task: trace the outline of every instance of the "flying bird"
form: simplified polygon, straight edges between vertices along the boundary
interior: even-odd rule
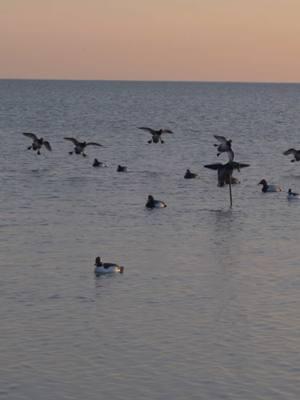
[[[102,147],[102,145],[98,143],[94,142],[80,142],[76,139],[71,137],[65,137],[64,139],[73,143],[75,147],[74,148],[74,149],[75,150],[68,153],[72,155],[74,151],[75,153],[76,154],[82,154],[82,156],[86,157],[86,153],[85,155],[84,150],[86,147],[87,146],[97,146]]]
[[[217,151],[218,151],[217,155],[218,157],[221,153],[226,152],[228,156],[229,160],[229,161],[233,161],[234,157],[234,153],[231,147],[232,141],[231,139],[227,139],[223,136],[218,135],[214,135],[214,137],[221,143],[219,144],[214,144],[215,147],[217,147]]]
[[[291,148],[283,152],[283,155],[287,155],[292,154],[294,157],[295,158],[290,161],[293,162],[300,161],[300,150],[296,150],[293,148]]]
[[[148,141],[149,145],[151,143],[156,143],[161,142],[159,143],[164,143],[164,142],[161,137],[163,133],[164,134],[168,133],[170,134],[174,134],[172,133],[174,132],[169,129],[163,129],[155,130],[151,128],[147,127],[140,127],[137,129],[141,129],[149,132],[152,136],[152,138]]]
[[[37,151],[37,154],[40,155],[40,150],[42,147],[44,145],[48,151],[51,151],[52,149],[49,142],[45,140],[41,137],[42,138],[38,138],[34,133],[23,132],[23,135],[32,139],[32,145],[28,147],[28,150],[32,149],[33,151]]]

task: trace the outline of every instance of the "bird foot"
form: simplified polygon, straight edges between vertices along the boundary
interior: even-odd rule
[[[152,142],[152,140],[150,140],[149,139],[148,144],[151,144]]]
[[[71,151],[70,150],[69,155],[72,155],[74,153]]]

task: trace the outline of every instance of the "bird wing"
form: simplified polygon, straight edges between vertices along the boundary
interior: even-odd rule
[[[33,133],[31,133],[23,132],[23,135],[28,137],[32,139],[32,140],[36,140],[39,138]]]
[[[250,165],[250,164],[235,162],[234,161],[230,162],[230,163],[233,169],[239,169],[247,167],[251,166]]]
[[[291,148],[283,152],[283,155],[295,154],[296,150],[293,148]]]
[[[74,139],[76,138],[68,137],[64,137],[64,141],[65,140],[71,141],[74,145],[78,145],[79,144],[78,140]]]
[[[162,132],[160,133],[167,133],[174,134],[172,133],[174,132],[169,129],[162,129]]]
[[[204,165],[204,167],[210,169],[215,170],[219,170],[222,166],[223,168],[223,164],[221,163],[213,163],[215,164]]]
[[[52,151],[52,149],[50,143],[48,141],[44,141],[43,143],[46,148],[48,151]]]
[[[223,144],[227,144],[227,139],[223,136],[218,135],[214,135],[214,136],[219,142]]]
[[[151,133],[152,134],[156,134],[157,132],[157,131],[151,128],[147,127],[138,127],[138,129],[146,130],[147,131]]]
[[[102,147],[104,147],[100,144],[95,142],[88,142],[87,141],[86,146],[91,145]]]

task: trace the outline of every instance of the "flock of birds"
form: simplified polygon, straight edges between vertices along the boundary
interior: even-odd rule
[[[222,187],[226,184],[229,185],[231,205],[232,207],[232,200],[231,185],[240,183],[238,179],[232,176],[234,170],[240,171],[241,168],[249,167],[249,164],[234,161],[234,152],[232,148],[232,140],[220,135],[213,135],[219,143],[213,145],[217,148],[217,158],[223,153],[226,153],[228,157],[228,162],[224,164],[220,163],[216,163],[204,165],[204,167],[217,171],[218,186]],[[94,142],[80,141],[72,137],[64,137],[64,140],[71,142],[75,148],[69,152],[70,155],[74,154],[86,157],[85,150],[87,146],[92,146],[103,147],[100,143]],[[39,155],[43,146],[49,151],[53,151],[49,141],[32,133],[24,132],[23,135],[31,139],[33,143],[27,148],[34,151]],[[122,273],[125,268],[113,263],[103,263],[98,255],[95,261],[95,271],[96,275],[100,275],[104,273],[118,272]],[[173,131],[169,129],[162,129],[156,130],[149,127],[139,127],[139,129],[149,132],[152,136],[148,143],[159,143],[163,144],[162,136],[166,134],[173,134]],[[257,184],[262,186],[262,193],[275,192],[283,191],[281,185],[269,184],[263,179]],[[167,207],[166,203],[160,200],[155,199],[152,195],[149,194],[145,207],[149,209],[159,208],[163,208]],[[283,152],[283,155],[293,155],[291,162],[300,161],[300,150],[291,148]],[[296,199],[300,199],[300,194],[296,193],[289,189],[287,195],[288,200]],[[184,176],[185,179],[192,179],[197,178],[198,174],[194,173],[187,169]],[[106,165],[95,158],[93,163],[93,167],[105,167]],[[127,172],[127,166],[118,165],[117,172]]]

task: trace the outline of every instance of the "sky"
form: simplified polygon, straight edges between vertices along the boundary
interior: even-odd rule
[[[33,79],[85,79],[108,80],[155,80],[269,82],[300,82],[300,0],[0,0],[0,79],[18,78]]]

